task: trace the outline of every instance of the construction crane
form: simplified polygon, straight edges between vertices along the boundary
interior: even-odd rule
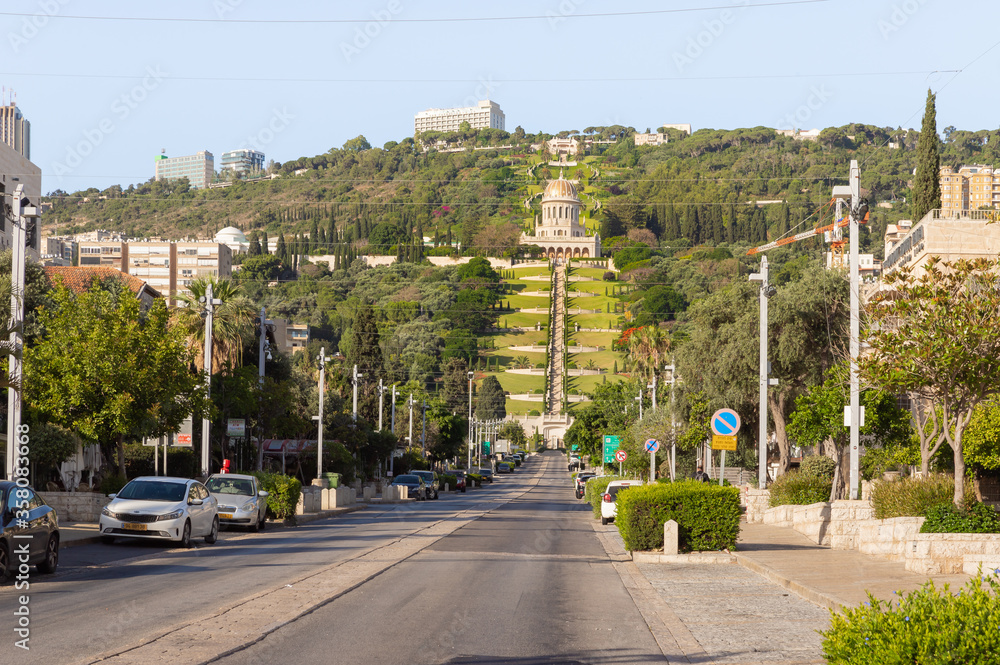
[[[823,226],[759,246],[748,250],[747,256],[754,255],[772,249],[783,246],[802,240],[830,232],[849,226],[850,222],[849,217],[845,216],[830,224]],[[838,242],[841,250],[843,246],[843,241],[839,239],[839,234],[835,234],[838,240],[834,240],[835,246]],[[867,223],[869,215],[866,211],[864,217],[859,223]],[[837,199],[830,199],[832,200],[823,206],[825,207],[835,203]]]

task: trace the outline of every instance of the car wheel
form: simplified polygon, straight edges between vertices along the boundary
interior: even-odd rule
[[[261,525],[262,519],[258,512],[258,514],[255,522],[250,529],[253,532],[259,532],[262,527]]]
[[[56,534],[52,534],[49,539],[46,547],[45,556],[42,562],[38,564],[37,568],[40,573],[47,574],[55,573],[58,565],[59,551],[59,536]]]
[[[267,520],[266,513],[262,516],[259,516],[258,521],[257,529],[260,530],[264,530],[266,525],[266,518]]]
[[[466,491],[466,487],[463,486],[461,490],[462,493],[465,493]]]
[[[439,491],[436,490],[434,493],[433,499],[435,500],[439,499]]]
[[[104,544],[110,545],[114,543],[116,539],[112,536],[101,535],[103,536],[100,536],[100,542]]]
[[[608,518],[604,517],[602,517],[601,520],[601,524],[603,525],[607,525],[608,523]]]
[[[8,550],[6,544],[0,541],[0,583],[3,583],[7,581],[9,574],[9,568],[10,564]]]
[[[180,547],[185,548],[189,548],[192,546],[191,533],[191,525],[190,520],[186,521],[182,530],[182,534],[180,540]]]
[[[219,518],[216,516],[213,521],[211,532],[207,535],[206,535],[204,540],[206,544],[213,544],[217,542],[220,525]]]

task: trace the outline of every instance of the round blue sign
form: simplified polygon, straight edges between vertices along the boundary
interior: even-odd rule
[[[739,415],[733,409],[720,409],[711,417],[711,429],[714,434],[720,436],[731,436],[736,434],[740,428],[741,422]]]

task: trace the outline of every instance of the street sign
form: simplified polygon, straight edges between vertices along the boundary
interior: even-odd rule
[[[175,446],[180,447],[193,447],[192,434],[179,433],[176,435]]]
[[[246,436],[246,423],[245,419],[237,419],[233,418],[227,420],[227,436],[241,438]]]
[[[736,448],[737,437],[734,435],[729,436],[715,435],[712,438],[712,450],[732,451],[736,451],[737,447]]]
[[[578,451],[580,448],[581,447],[577,444],[575,444],[571,446],[571,450],[574,451]]]
[[[620,445],[620,440],[619,436],[613,435],[603,435],[603,464],[612,464],[615,460],[614,454]]]
[[[622,450],[617,450],[614,455],[614,459],[619,462],[623,462],[627,459],[627,455],[626,451]]]
[[[711,419],[711,429],[713,433],[718,436],[735,436],[740,429],[741,421],[739,416],[733,409],[720,409],[714,413]]]
[[[645,451],[652,453],[656,453],[659,447],[659,442],[654,439],[650,439],[645,442]]]

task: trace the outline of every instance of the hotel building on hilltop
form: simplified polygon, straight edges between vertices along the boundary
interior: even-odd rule
[[[505,115],[497,103],[489,100],[478,101],[478,106],[446,109],[430,109],[417,113],[414,118],[414,133],[417,134],[428,131],[434,131],[447,132],[458,131],[462,122],[468,122],[471,129],[491,128],[505,130]]]

